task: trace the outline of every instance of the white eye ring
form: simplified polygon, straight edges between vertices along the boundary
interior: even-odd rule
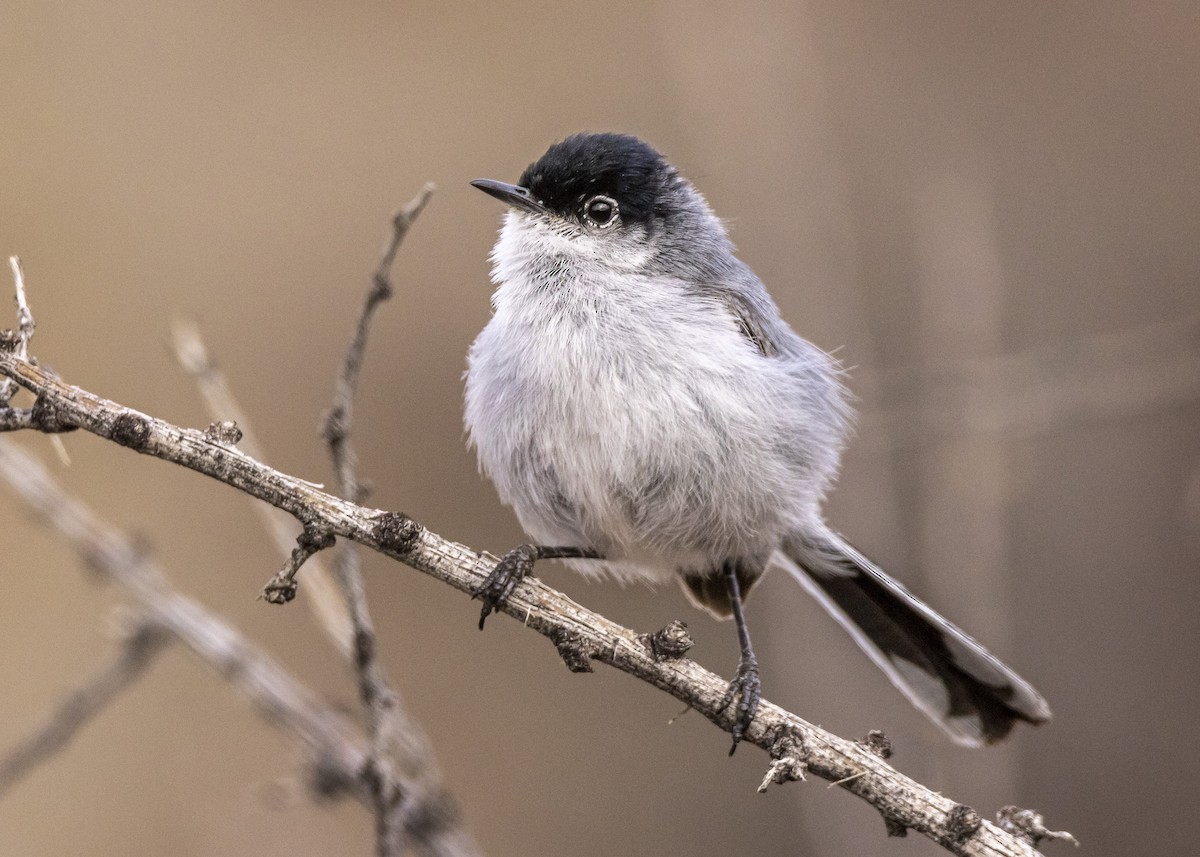
[[[591,226],[598,229],[606,229],[615,224],[619,219],[619,206],[616,200],[604,195],[597,195],[588,199],[583,206],[583,219]],[[592,207],[597,204],[610,207],[607,219],[601,220],[592,215]]]

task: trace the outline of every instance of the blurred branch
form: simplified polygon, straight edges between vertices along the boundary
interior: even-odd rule
[[[233,395],[223,374],[209,353],[195,324],[181,319],[172,325],[173,346],[177,360],[194,379],[212,419],[234,422],[242,434],[236,445],[253,458],[263,460],[266,456],[255,436],[251,422]],[[353,629],[345,603],[330,572],[315,556],[307,562],[305,593],[307,602],[322,629],[342,656],[348,660],[353,658]],[[282,554],[288,555],[295,544],[295,522],[293,517],[271,506],[260,503],[250,504]]]
[[[365,749],[337,712],[323,705],[269,656],[259,651],[234,628],[194,600],[172,589],[159,568],[134,544],[99,519],[82,503],[65,493],[40,464],[11,441],[0,438],[0,478],[7,482],[14,494],[71,545],[84,561],[107,581],[120,587],[132,598],[148,626],[177,639],[251,701],[265,719],[302,742],[312,754],[326,792],[348,788],[361,799],[369,797],[359,779],[366,757]],[[109,700],[124,686],[102,676],[89,685],[96,707]],[[122,674],[126,684],[136,676],[128,665]],[[95,687],[108,687],[107,700]]]
[[[17,316],[18,326],[16,331],[5,330],[0,338],[0,349],[13,351],[22,359],[28,359],[28,346],[35,329],[34,319],[28,305],[25,287],[23,268],[18,257],[10,256],[8,261],[14,282],[15,299],[17,306]],[[17,386],[9,379],[0,380],[0,410],[6,410]]]
[[[130,595],[137,605],[139,621],[116,660],[66,699],[47,723],[0,760],[0,792],[65,745],[84,724],[144,671],[167,637],[177,639],[250,701],[265,720],[299,741],[308,751],[311,763],[310,785],[318,798],[348,793],[372,810],[376,799],[369,748],[336,710],[322,703],[269,655],[263,653],[224,620],[190,598],[174,590],[161,571],[141,550],[62,489],[37,461],[9,440],[0,439],[0,475],[18,498],[68,542],[92,569]],[[479,852],[460,826],[454,801],[443,791],[427,786],[417,812],[405,814],[406,831],[415,850],[429,857],[471,857]]]
[[[11,351],[0,352],[0,372],[38,396],[62,421],[134,450],[205,474],[285,511],[304,524],[349,539],[409,565],[464,592],[472,594],[499,560],[433,534],[403,514],[365,507],[322,491],[308,482],[270,468],[199,431],[179,427],[66,384]],[[864,746],[833,735],[764,700],[743,739],[770,752],[781,744],[802,748],[800,759],[807,770],[868,801],[881,812],[891,833],[914,829],[955,854],[1029,857],[1037,853],[1027,841],[982,819],[973,811],[905,777]],[[552,640],[572,668],[586,669],[591,658],[611,665],[675,696],[728,732],[733,718],[720,704],[728,682],[685,657],[663,657],[634,632],[582,607],[534,578],[525,578],[499,609]]]
[[[125,634],[115,658],[85,683],[70,693],[41,727],[0,757],[0,796],[37,766],[64,748],[87,723],[141,676],[163,650],[171,636],[153,621],[141,619]]]

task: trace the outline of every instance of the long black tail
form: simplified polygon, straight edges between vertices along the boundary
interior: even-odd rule
[[[1029,684],[968,635],[927,606],[831,530],[817,536],[791,537],[776,558],[830,613],[913,704],[961,744],[973,746],[996,741],[1008,734],[1017,719],[1039,725],[1052,715],[1044,698]]]

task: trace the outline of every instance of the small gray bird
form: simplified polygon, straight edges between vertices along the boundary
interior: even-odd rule
[[[470,348],[464,420],[481,465],[533,541],[507,553],[476,595],[484,601],[479,626],[539,559],[561,558],[579,572],[654,583],[677,579],[693,603],[737,625],[741,656],[722,708],[731,706],[734,749],[751,722],[761,697],[759,673],[743,611],[743,600],[771,564],[784,568],[823,605],[912,703],[961,744],[976,745],[1006,736],[1017,718],[1037,725],[1050,719],[1050,708],[1038,692],[992,654],[893,580],[825,524],[820,504],[835,478],[851,415],[838,361],[792,332],[756,275],[736,257],[725,229],[699,192],[650,146],[633,136],[581,133],[553,145],[512,184],[482,179],[471,184],[510,206],[493,251],[494,315]]]

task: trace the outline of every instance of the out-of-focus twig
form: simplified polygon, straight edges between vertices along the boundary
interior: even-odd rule
[[[66,493],[34,458],[20,449],[13,441],[0,438],[0,475],[15,495],[62,537],[103,578],[121,587],[133,600],[148,626],[174,637],[245,696],[265,719],[300,741],[308,749],[319,788],[324,793],[349,792],[370,805],[371,795],[361,778],[367,756],[365,745],[338,712],[320,702],[271,657],[260,651],[229,624],[192,599],[173,589],[157,566],[130,541],[96,517],[88,507]],[[102,690],[92,692],[93,708],[104,704],[104,688],[110,699],[120,688],[118,680],[101,676],[94,681]],[[136,677],[128,667],[123,674],[126,683]]]
[[[8,261],[14,282],[15,299],[17,306],[17,329],[13,331],[5,330],[1,332],[0,348],[13,351],[22,359],[28,359],[28,345],[34,333],[36,325],[27,301],[23,269],[20,260],[17,256],[10,256]],[[11,379],[0,379],[0,409],[6,409],[13,395],[18,388]]]
[[[224,375],[210,354],[196,325],[192,321],[176,320],[172,326],[172,346],[178,362],[195,380],[198,389],[213,420],[230,421],[237,425],[242,435],[236,446],[252,458],[265,460],[264,452],[256,437],[252,423],[233,394]],[[311,558],[306,565],[304,593],[306,601],[327,637],[343,657],[352,661],[354,651],[353,630],[345,603],[329,570],[318,558]],[[282,554],[288,555],[296,544],[295,518],[270,505],[252,502],[252,507]]]
[[[170,635],[153,621],[143,619],[135,621],[124,636],[116,656],[83,684],[70,692],[60,705],[40,727],[0,756],[0,796],[37,766],[64,748],[91,719],[103,710],[122,692],[144,674],[170,639]]]

